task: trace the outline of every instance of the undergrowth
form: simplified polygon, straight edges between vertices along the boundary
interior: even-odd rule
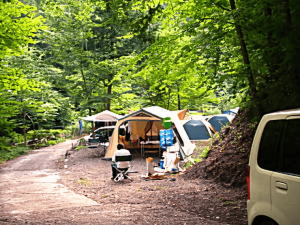
[[[32,150],[28,147],[21,147],[17,146],[19,147],[13,147],[9,149],[4,150],[0,150],[0,163],[2,163],[8,160],[10,160],[24,154],[25,153],[30,150]]]

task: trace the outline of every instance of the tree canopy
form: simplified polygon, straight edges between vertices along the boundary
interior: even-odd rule
[[[158,105],[171,110],[186,108],[196,110],[225,110],[238,106],[250,109],[252,119],[259,120],[262,115],[269,112],[297,107],[300,99],[300,73],[298,52],[300,47],[300,7],[295,0],[272,1],[262,0],[250,0],[246,1],[232,0],[155,0],[149,1],[129,0],[91,0],[87,1],[81,0],[32,0],[22,1],[12,0],[0,2],[1,39],[0,60],[1,79],[0,83],[1,113],[0,119],[1,149],[9,149],[9,142],[18,134],[26,135],[30,129],[47,129],[59,125],[67,126],[82,116],[89,115],[108,109],[120,113],[138,109],[145,106]]]

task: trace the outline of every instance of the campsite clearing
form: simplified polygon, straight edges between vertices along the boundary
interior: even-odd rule
[[[43,163],[52,165],[56,162],[57,166],[56,173],[61,179],[57,181],[57,185],[64,186],[68,192],[77,194],[99,205],[74,207],[66,201],[62,202],[65,196],[63,191],[60,197],[56,199],[56,203],[64,206],[59,209],[40,207],[54,194],[50,193],[35,193],[45,201],[39,201],[37,197],[35,203],[32,197],[32,204],[36,207],[35,211],[25,213],[15,212],[3,211],[6,202],[0,202],[1,211],[4,212],[0,216],[0,222],[10,224],[14,222],[18,224],[82,224],[86,223],[95,224],[209,224],[247,224],[246,213],[245,207],[246,203],[245,196],[242,189],[227,189],[214,183],[203,180],[184,180],[175,176],[176,180],[172,181],[168,179],[164,180],[146,181],[141,180],[140,176],[144,171],[145,163],[145,159],[141,159],[139,152],[133,154],[132,168],[140,173],[132,174],[133,182],[123,181],[119,183],[115,183],[110,180],[111,174],[110,161],[104,161],[94,155],[94,149],[87,148],[74,152],[66,163],[50,157],[44,157],[46,161]],[[53,153],[45,148],[34,154],[36,158],[39,154],[50,155]],[[27,164],[26,173],[31,174],[35,170],[34,165]],[[19,200],[30,198],[33,193],[25,195],[20,195]],[[8,163],[7,169],[14,167],[14,160]],[[66,169],[59,169],[61,164],[65,164],[69,167]],[[22,157],[23,163],[31,155],[27,155]],[[12,190],[15,186],[16,182],[10,184]],[[28,176],[28,182],[33,178]],[[58,159],[62,157],[57,154]],[[68,150],[68,145],[65,150]]]

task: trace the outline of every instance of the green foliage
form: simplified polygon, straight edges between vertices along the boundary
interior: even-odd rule
[[[194,161],[196,163],[201,162],[203,160],[199,158],[195,158]]]
[[[216,6],[200,1],[163,1],[149,2],[141,4],[137,1],[133,1],[120,10],[120,4],[114,4],[114,7],[118,7],[118,17],[124,23],[124,15],[130,15],[129,11],[132,9],[139,11],[142,19],[147,11],[151,16],[146,17],[149,31],[150,29],[157,37],[154,43],[150,46],[142,53],[137,55],[131,60],[130,65],[131,74],[133,91],[140,94],[137,96],[144,99],[146,104],[151,105],[159,105],[169,109],[192,108],[198,109],[204,107],[209,103],[220,104],[222,99],[228,101],[235,98],[235,96],[238,92],[234,88],[246,87],[247,83],[246,81],[233,78],[239,73],[239,68],[242,64],[238,62],[240,57],[236,46],[232,46],[232,37],[226,41],[225,35],[232,36],[234,33],[234,26],[227,23],[227,17],[222,10]],[[127,25],[133,30],[137,30],[136,25],[126,18],[130,23]],[[153,25],[159,28],[152,31],[150,27]],[[217,33],[215,38],[211,38],[215,31]],[[207,15],[208,19],[198,18]],[[128,10],[126,13],[122,14],[122,10]],[[219,109],[223,109],[221,104]],[[143,28],[138,31],[142,32]],[[218,99],[215,94],[219,95]]]
[[[77,152],[78,151],[82,149],[87,148],[87,146],[80,146],[82,145],[76,147]]]
[[[204,114],[207,115],[212,115],[221,114],[221,110],[217,108],[211,108],[207,110],[206,110]]]
[[[2,163],[6,161],[14,158],[18,156],[22,155],[29,150],[31,149],[27,147],[13,147],[9,149],[1,149],[0,152],[0,163]]]
[[[117,21],[127,24],[133,34],[138,36],[147,30],[153,32],[156,37],[155,41],[141,54],[136,55],[131,61],[130,66],[132,80],[137,86],[136,91],[142,93],[138,96],[145,99],[147,104],[157,104],[170,109],[185,107],[192,108],[202,108],[204,103],[208,101],[215,103],[222,110],[237,106],[250,107],[253,113],[252,117],[260,116],[264,113],[282,109],[298,107],[300,95],[298,86],[300,82],[299,75],[298,54],[300,47],[300,34],[299,5],[296,0],[288,1],[271,1],[264,0],[259,2],[255,0],[243,1],[204,1],[200,0],[180,1],[129,1],[115,0],[112,4],[115,9]],[[132,10],[139,12],[140,18],[133,20],[129,17]],[[143,26],[135,22],[143,20]],[[152,29],[153,25],[157,29]],[[212,95],[216,94],[217,98]]]
[[[53,145],[57,144],[57,141],[53,140],[49,140],[48,143],[49,145]]]
[[[61,134],[74,134],[78,132],[78,117],[108,109],[121,113],[151,105],[158,105],[171,110],[186,108],[193,109],[202,109],[214,114],[236,107],[249,107],[252,114],[250,119],[258,121],[263,113],[284,109],[298,107],[300,99],[300,82],[298,56],[300,48],[300,6],[296,0],[285,1],[251,0],[244,1],[160,0],[151,1],[127,0],[100,1],[68,0],[57,0],[25,1],[12,0],[0,2],[1,37],[0,60],[0,155],[11,155],[11,142],[26,143],[31,139],[61,138]],[[50,129],[62,125],[69,131],[55,131]],[[89,132],[91,124],[86,122],[84,129]]]
[[[18,124],[25,132],[31,122],[31,118],[28,113],[36,108],[37,103],[31,99],[24,96],[29,92],[33,93],[39,91],[34,80],[27,79],[20,69],[14,69],[11,63],[11,58],[25,53],[29,44],[36,43],[33,39],[36,35],[37,30],[44,29],[42,17],[35,14],[36,8],[26,5],[19,1],[13,0],[7,2],[0,2],[0,8],[1,12],[0,17],[1,22],[0,31],[1,38],[0,63],[0,105],[0,136],[2,137],[0,140],[0,148],[2,160],[9,159],[13,156],[18,154],[19,150],[11,150],[10,144],[11,138],[15,137],[15,134],[13,130]]]
[[[82,0],[77,1],[71,0],[60,0],[55,2],[49,1],[41,1],[40,5],[40,9],[47,20],[48,30],[41,32],[39,36],[47,45],[40,49],[45,53],[50,56],[45,59],[48,64],[53,65],[50,69],[51,76],[46,80],[67,96],[71,98],[76,108],[80,110],[81,115],[91,114],[106,109],[110,109],[111,103],[119,94],[124,92],[123,88],[119,88],[123,81],[114,78],[117,73],[127,64],[128,55],[134,51],[139,49],[140,45],[136,39],[130,38],[124,39],[120,37],[126,33],[123,27],[111,22],[111,11],[108,3]]]
[[[48,139],[54,137],[52,138],[57,138],[57,139],[61,138],[62,135],[69,134],[69,131],[67,130],[59,130],[52,129],[48,130],[33,130],[29,131],[27,136],[28,138],[33,140],[34,139],[40,140],[44,139]]]
[[[0,8],[1,12],[0,17],[1,22],[0,33],[2,42],[1,44],[0,56],[2,60],[5,57],[17,55],[22,54],[22,53],[29,43],[35,43],[32,37],[36,36],[37,30],[43,28],[42,24],[43,20],[41,16],[36,16],[36,8],[28,5],[16,0],[12,0],[8,2],[0,1]]]
[[[207,148],[206,146],[202,152],[199,157],[204,158],[206,158],[208,154],[208,153],[210,150],[210,146],[207,146]]]
[[[188,162],[184,164],[184,168],[188,168],[192,166],[194,163],[192,161],[188,161]]]

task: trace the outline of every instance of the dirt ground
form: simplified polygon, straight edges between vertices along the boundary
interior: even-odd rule
[[[98,205],[71,207],[65,202],[65,208],[49,210],[38,210],[33,212],[21,213],[0,213],[0,224],[169,224],[247,224],[246,209],[246,191],[243,189],[233,189],[225,188],[213,182],[199,179],[195,180],[183,180],[181,177],[175,176],[176,180],[172,182],[170,179],[145,181],[141,179],[141,175],[144,173],[146,164],[144,159],[142,159],[139,152],[133,152],[132,170],[139,172],[131,174],[133,182],[126,180],[116,183],[111,180],[111,161],[104,161],[95,153],[95,149],[86,148],[79,151],[74,151],[69,157],[67,163],[57,159],[53,160],[56,164],[56,170],[59,176],[57,183],[74,193],[83,196],[97,203]],[[62,200],[65,193],[61,193]],[[58,197],[57,202],[61,201]]]

